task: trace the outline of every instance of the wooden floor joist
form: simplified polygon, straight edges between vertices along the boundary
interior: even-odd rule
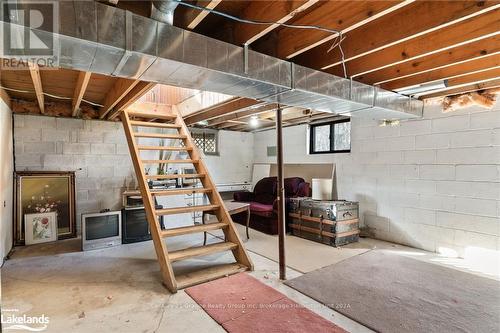
[[[200,155],[180,114],[170,115],[148,114],[140,114],[123,111],[121,116],[140,190],[137,194],[141,195],[143,200],[147,218],[160,267],[164,284],[171,292],[175,292],[180,288],[208,281],[245,270],[253,270],[253,265],[246,251],[231,219]],[[219,252],[231,252],[235,260],[234,264],[219,265],[195,272],[180,276],[176,276],[172,266],[173,262],[210,254]],[[169,252],[165,238],[194,233],[203,233],[212,230],[223,230],[225,238],[224,242]],[[156,217],[160,216],[190,213],[194,212],[212,212],[217,218],[218,223],[178,227],[167,226],[163,231]],[[201,193],[207,196],[210,203],[203,205],[156,209],[153,198],[159,196],[184,195],[194,193]],[[168,164],[170,163],[192,163],[196,171],[196,174],[145,174],[144,164]],[[180,178],[196,178],[201,182],[202,188],[149,189],[148,180],[175,179]],[[140,157],[141,150],[187,151],[190,157],[183,160],[169,159],[147,160]],[[139,146],[136,141],[141,138],[162,139],[167,137],[171,139],[182,139],[183,147],[175,146]],[[178,134],[156,134],[140,132],[137,128],[135,133],[131,126],[172,128],[177,130]],[[174,121],[173,126],[165,127],[165,123],[157,123],[151,122],[146,125],[141,121],[131,121],[131,116],[143,119],[166,120]],[[179,215],[180,219],[187,215]],[[154,123],[160,126],[149,125]]]

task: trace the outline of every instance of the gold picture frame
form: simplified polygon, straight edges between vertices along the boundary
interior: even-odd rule
[[[57,239],[63,239],[76,237],[75,187],[75,172],[23,172],[15,172],[15,198],[16,202],[14,216],[14,243],[17,245],[25,245],[25,223],[24,218],[26,214],[32,214],[52,212],[57,212]]]

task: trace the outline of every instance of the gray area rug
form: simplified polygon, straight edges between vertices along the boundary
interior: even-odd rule
[[[382,251],[371,251],[338,263],[300,276],[285,283],[291,287],[377,332],[500,332],[500,282],[410,258]]]

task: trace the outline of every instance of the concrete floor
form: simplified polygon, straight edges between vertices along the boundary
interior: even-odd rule
[[[151,241],[80,253],[80,240],[69,240],[50,244],[17,248],[1,270],[2,280],[2,311],[18,310],[18,314],[37,315],[44,314],[50,318],[47,332],[226,332],[214,321],[182,290],[172,295],[162,286],[158,266]],[[282,292],[295,301],[351,332],[371,332],[367,328],[326,307],[286,286],[278,279],[276,262],[257,253],[250,252],[256,269],[251,274],[261,281]],[[435,260],[437,255],[376,240],[364,239],[351,247],[372,250],[379,248],[391,249],[400,254],[413,256],[418,259],[445,265],[450,263]],[[231,254],[218,254],[199,259],[176,263],[173,268],[179,272],[208,265],[214,261],[222,263],[232,261]],[[189,235],[176,238],[174,242],[169,242],[169,249],[200,245],[202,237]],[[289,279],[302,275],[299,271],[289,268],[287,272]],[[251,240],[262,242],[263,237],[251,229]],[[346,259],[346,252],[341,250],[338,255]],[[209,242],[218,241],[215,237],[209,235]],[[304,246],[311,247],[311,242],[304,240]],[[300,260],[309,261],[304,255]],[[325,245],[315,244],[319,249]],[[275,242],[272,237],[266,241]],[[459,270],[468,270],[462,266]],[[295,246],[302,246],[299,241]],[[292,258],[297,263],[299,258]],[[360,254],[355,251],[352,255]]]

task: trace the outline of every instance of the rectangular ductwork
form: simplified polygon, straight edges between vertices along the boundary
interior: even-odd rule
[[[402,95],[319,71],[300,66],[269,56],[214,39],[93,1],[59,1],[57,33],[31,29],[34,33],[45,38],[54,37],[57,42],[60,67],[189,88],[216,92],[225,94],[338,114],[383,119],[402,119],[422,117],[423,102]],[[22,22],[3,22],[3,26],[23,34]],[[10,5],[22,9],[22,2]]]

